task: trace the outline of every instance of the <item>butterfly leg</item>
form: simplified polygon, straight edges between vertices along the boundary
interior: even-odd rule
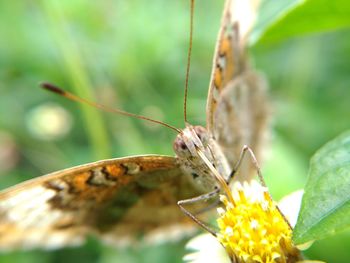
[[[230,184],[230,183],[233,179],[241,164],[243,159],[244,159],[246,153],[248,152],[252,160],[252,162],[257,172],[258,177],[260,182],[262,186],[266,187],[266,184],[261,173],[261,170],[258,164],[258,162],[252,150],[249,146],[245,145],[244,145],[241,150],[239,158],[235,166],[231,172],[227,180],[227,183]]]
[[[217,188],[216,189],[208,193],[192,198],[178,201],[177,204],[185,215],[186,215],[190,218],[200,226],[211,234],[216,237],[216,234],[214,230],[213,230],[207,226],[200,220],[182,205],[191,204],[201,201],[205,201],[213,197],[214,196],[218,195],[218,194],[220,190],[221,189]]]
[[[249,146],[245,145],[244,145],[241,151],[240,156],[238,160],[227,181],[228,185],[231,182],[234,177],[235,174],[239,168],[244,157],[245,157],[245,153],[248,152],[252,160],[253,164],[256,169],[259,181],[260,181],[260,183],[263,187],[267,187],[264,179],[262,175],[261,170],[258,164],[258,162],[252,150]],[[293,229],[292,228],[289,222],[279,208],[277,204],[276,207],[279,212],[291,229]],[[268,194],[271,200],[273,200],[269,192]]]

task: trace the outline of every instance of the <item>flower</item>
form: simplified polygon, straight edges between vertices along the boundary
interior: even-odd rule
[[[196,263],[203,262],[230,262],[230,260],[234,262],[273,262],[282,263],[297,262],[302,259],[299,249],[292,242],[292,229],[285,217],[277,207],[268,192],[267,188],[262,186],[257,181],[248,182],[242,184],[238,182],[233,185],[232,192],[226,193],[226,196],[221,195],[220,199],[224,206],[223,208],[218,208],[219,219],[217,219],[218,227],[217,239],[223,247],[219,248],[213,244],[214,238],[208,234],[196,238],[190,241],[189,247],[198,251],[187,255],[184,259],[190,262]],[[225,259],[221,256],[225,249],[229,258]],[[209,260],[207,259],[215,257],[217,259]],[[218,251],[213,252],[214,248]]]
[[[235,183],[232,194],[232,200],[225,196],[221,196],[221,200],[226,209],[220,208],[218,210],[220,216],[217,220],[219,228],[219,232],[217,238],[224,247],[231,258],[238,262],[294,262],[300,259],[300,251],[292,244],[292,230],[286,219],[281,213],[271,198],[266,188],[254,181],[245,184]]]

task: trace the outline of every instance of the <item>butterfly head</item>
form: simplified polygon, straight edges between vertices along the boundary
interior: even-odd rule
[[[209,142],[210,136],[208,132],[204,127],[200,126],[194,126],[188,125],[182,132],[178,134],[174,142],[173,147],[176,154],[179,158],[187,158],[191,156],[197,156],[197,150],[201,150],[205,152]]]
[[[174,142],[173,146],[178,160],[179,160],[180,166],[184,173],[190,176],[194,186],[199,190],[199,189],[204,192],[206,191],[213,190],[217,185],[207,166],[203,160],[203,158],[208,159],[212,164],[214,157],[212,154],[211,148],[211,144],[212,140],[208,131],[204,127],[200,126],[196,126],[186,125],[186,128],[181,131],[177,136]],[[200,155],[201,152],[204,155]]]
[[[177,136],[174,142],[173,146],[181,167],[184,172],[192,177],[194,183],[198,188],[206,191],[215,189],[218,185],[216,180],[211,171],[208,167],[207,163],[210,162],[216,171],[225,178],[229,175],[230,169],[228,164],[221,150],[207,129],[201,126],[196,126],[186,125],[186,128],[181,131]]]

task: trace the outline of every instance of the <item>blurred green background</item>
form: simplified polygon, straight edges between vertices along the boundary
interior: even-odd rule
[[[149,153],[172,154],[172,142],[175,136],[173,131],[138,120],[102,112],[89,107],[84,107],[39,89],[38,83],[47,80],[84,97],[98,101],[102,104],[145,115],[183,128],[183,92],[188,41],[189,19],[189,1],[134,0],[126,1],[27,1],[0,2],[0,182],[1,188],[50,172],[99,159]],[[302,188],[306,179],[309,159],[319,147],[349,127],[350,73],[350,30],[342,29],[331,32],[299,36],[278,41],[259,41],[251,50],[253,61],[257,68],[265,74],[270,83],[272,130],[266,149],[266,157],[262,165],[267,182],[276,200],[296,189]],[[185,241],[157,246],[145,245],[139,248],[118,249],[106,246],[95,240],[89,240],[85,246],[47,252],[39,251],[0,253],[0,262],[125,262],[180,262],[185,252]],[[223,1],[200,0],[196,3],[195,28],[190,81],[188,117],[191,123],[205,124],[205,104],[215,41],[220,22]],[[305,253],[309,258],[335,262],[347,262],[350,256],[347,245],[350,241],[349,231],[340,235],[317,242]],[[260,15],[268,15],[270,11],[266,7]],[[304,24],[299,23],[300,31]]]

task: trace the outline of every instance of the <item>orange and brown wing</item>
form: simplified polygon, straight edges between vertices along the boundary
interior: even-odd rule
[[[240,35],[241,24],[253,24],[248,21],[242,21],[244,16],[238,16],[241,12],[231,8],[246,8],[240,5],[243,1],[227,1],[224,11],[221,28],[214,57],[214,62],[212,76],[210,84],[207,105],[207,128],[218,142],[232,168],[236,164],[243,146],[247,145],[252,149],[259,159],[262,146],[263,139],[266,135],[266,127],[268,113],[266,96],[265,92],[266,88],[266,83],[263,77],[253,70],[249,65],[245,51],[245,44],[247,35],[250,30],[246,27],[244,30],[244,40]],[[235,177],[239,180],[249,180],[254,176],[253,169],[248,165],[242,165],[239,170],[239,174]],[[232,13],[236,14],[235,18]]]
[[[164,156],[153,156],[149,155],[107,160],[67,169],[31,180],[0,192],[0,250],[19,248],[32,248],[37,247],[52,248],[81,244],[85,239],[87,235],[95,235],[110,242],[121,244],[126,242],[135,241],[137,237],[157,237],[162,229],[172,230],[175,235],[179,225],[186,227],[191,225],[187,219],[178,208],[176,202],[182,199],[193,197],[196,193],[178,167],[175,158]]]
[[[215,48],[212,71],[208,94],[207,105],[207,127],[211,132],[214,127],[214,116],[217,109],[218,101],[227,84],[241,73],[244,67],[243,62],[242,53],[239,41],[239,30],[237,22],[234,25],[231,10],[231,1],[226,1],[225,5],[218,37]]]

